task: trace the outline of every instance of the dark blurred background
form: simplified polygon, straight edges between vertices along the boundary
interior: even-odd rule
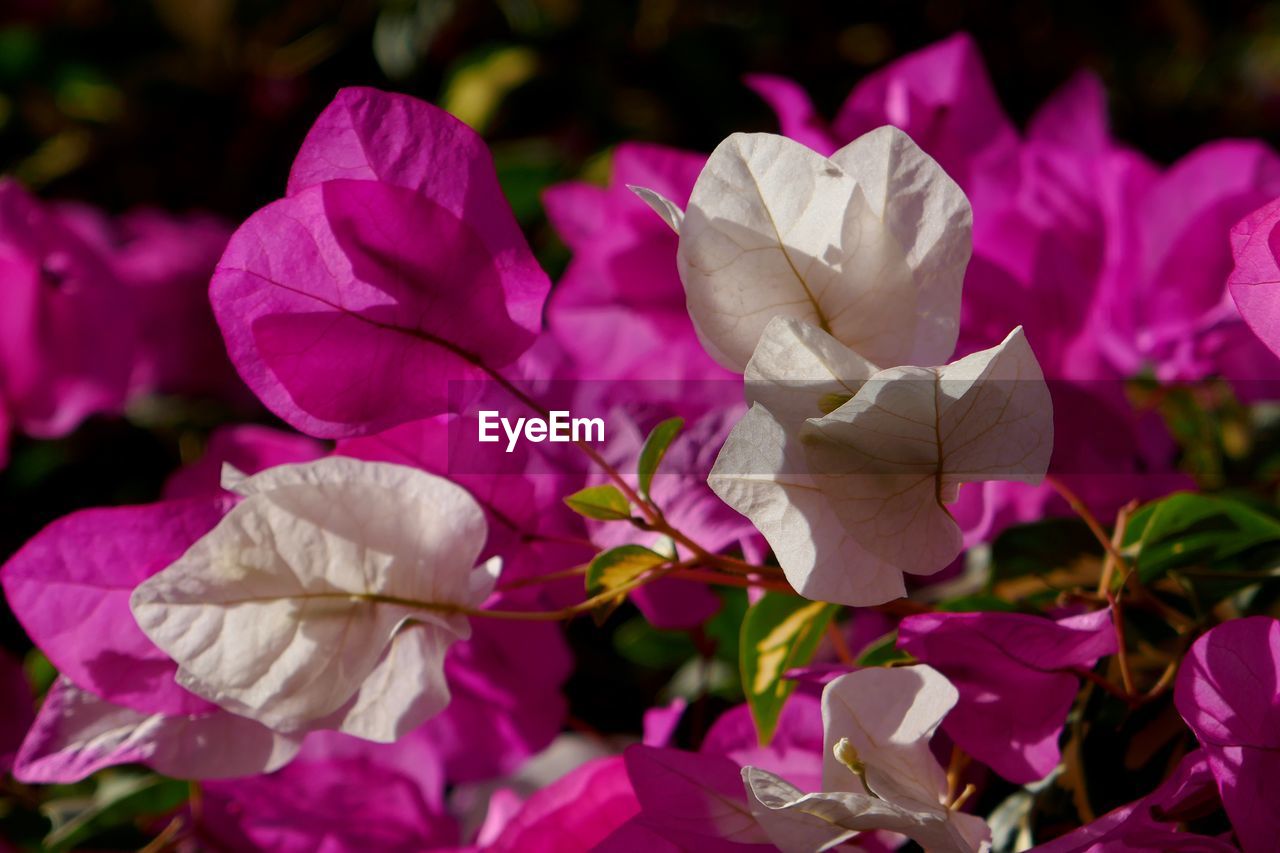
[[[1018,122],[1078,67],[1091,67],[1108,83],[1117,135],[1166,163],[1209,138],[1234,135],[1280,139],[1280,3],[1243,0],[1137,0],[1127,3],[1031,0],[1014,3],[893,0],[846,2],[731,0],[102,0],[3,0],[0,15],[0,165],[46,195],[79,198],[116,210],[147,202],[178,209],[202,206],[239,219],[281,192],[290,159],[310,122],[341,85],[366,84],[407,92],[454,109],[494,141],[502,169],[523,217],[536,227],[536,189],[547,181],[577,174],[595,153],[620,140],[636,138],[707,150],[732,130],[773,128],[771,114],[739,81],[750,71],[781,73],[802,82],[829,116],[866,71],[958,30],[968,30],[979,43],[1002,101]]]

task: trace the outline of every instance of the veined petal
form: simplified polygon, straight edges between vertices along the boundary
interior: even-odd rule
[[[476,606],[491,587],[492,571],[475,584],[472,570],[487,533],[482,511],[466,491],[445,479],[403,466],[332,457],[312,463],[275,467],[237,484],[245,499],[177,562],[134,590],[130,606],[145,634],[180,664],[179,683],[228,709],[285,732],[334,727],[373,740],[393,740],[444,707],[449,697],[442,673],[444,651],[451,642],[469,636],[468,620],[456,610]]]
[[[778,315],[809,321],[876,364],[894,365],[916,360],[935,363],[948,357],[956,341],[960,287],[969,252],[970,218],[967,200],[945,173],[901,132],[886,128],[852,144],[834,161],[784,137],[765,134],[733,134],[714,151],[695,186],[681,227],[677,258],[691,316],[707,351],[728,369],[744,370],[768,322]]]

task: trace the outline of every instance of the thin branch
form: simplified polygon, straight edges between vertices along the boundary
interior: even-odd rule
[[[1134,684],[1127,654],[1122,607],[1118,598],[1108,591],[1106,595],[1112,611],[1112,622],[1117,641],[1117,650],[1116,655],[1125,692],[1130,698],[1135,696]]]
[[[827,631],[834,650],[839,660],[844,664],[851,667],[856,666],[857,662],[851,651],[846,639],[834,619],[828,622]]]
[[[1109,556],[1114,559],[1118,568],[1125,568],[1127,564],[1123,556],[1120,552],[1097,519],[1080,498],[1064,482],[1052,475],[1047,475],[1044,480],[1069,504],[1072,509],[1085,523]]]
[[[1115,572],[1119,564],[1115,556],[1121,548],[1130,514],[1136,509],[1138,504],[1135,500],[1129,502],[1119,510],[1116,521],[1110,541],[1112,546],[1107,551],[1102,573],[1097,589],[1097,594],[1101,596],[1107,593],[1111,588]]]

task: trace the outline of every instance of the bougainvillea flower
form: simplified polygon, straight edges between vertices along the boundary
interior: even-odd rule
[[[1259,141],[1220,141],[1197,148],[1154,179],[1136,201],[1130,242],[1117,253],[1122,260],[1109,271],[1098,321],[1107,324],[1107,350],[1121,369],[1131,373],[1144,364],[1154,365],[1158,376],[1170,379],[1198,379],[1216,373],[1232,379],[1273,379],[1279,363],[1262,347],[1248,348],[1253,342],[1230,295],[1241,291],[1241,274],[1232,275],[1232,245],[1241,251],[1239,231],[1231,238],[1227,233],[1238,220],[1280,194],[1280,156]],[[1230,292],[1225,284],[1230,276],[1233,286]],[[1243,226],[1253,231],[1249,218]]]
[[[0,773],[8,772],[13,763],[14,757],[33,719],[33,701],[25,673],[20,663],[4,651],[0,649],[0,694],[8,698],[0,707]]]
[[[641,814],[610,838],[611,850],[625,851],[640,829],[674,849],[725,850],[760,849],[753,845],[771,844],[751,813],[742,784],[741,768],[748,765],[776,774],[805,791],[821,788],[823,765],[823,730],[819,697],[797,692],[784,706],[775,736],[768,746],[761,747],[747,705],[738,706],[721,715],[707,732],[698,757],[674,750],[632,748],[625,754],[629,773],[642,808]],[[875,838],[861,836],[856,849],[880,850]]]
[[[706,159],[705,155],[645,144],[625,143],[614,150],[608,187],[573,182],[552,186],[543,196],[550,222],[573,253],[572,261],[551,295],[547,314],[551,332],[572,358],[577,379],[691,379],[730,380],[734,375],[713,362],[699,344],[685,305],[685,295],[674,264],[678,238],[627,188],[629,184],[648,187],[684,207]]]
[[[1277,246],[1280,242],[1280,233],[1275,229],[1280,216],[1280,199],[1266,205],[1247,216],[1232,228],[1231,237],[1235,266],[1229,279],[1230,291],[1242,316],[1259,339],[1274,353],[1280,354],[1280,264],[1277,260]]]
[[[342,88],[309,131],[293,163],[286,193],[292,197],[319,183],[347,179],[373,181],[411,189],[468,225],[497,266],[506,314],[521,331],[513,333],[524,348],[541,329],[543,306],[551,284],[537,263],[502,192],[488,147],[470,127],[440,108],[411,97],[364,87]],[[444,287],[441,282],[427,282],[434,288]]]
[[[817,790],[822,786],[823,738],[821,703],[817,696],[796,692],[785,704],[779,718],[776,733],[767,746],[760,746],[757,731],[748,706],[744,704],[730,709],[721,715],[710,728],[700,747],[701,752],[728,758],[740,767],[749,765],[768,771],[785,779],[803,790]]]
[[[922,614],[905,617],[898,627],[898,646],[944,674],[958,690],[958,701],[942,725],[945,732],[965,751],[1010,781],[1025,784],[1045,777],[1061,761],[1058,740],[1079,688],[1078,677],[1070,671],[1076,667],[1091,668],[1099,658],[1114,653],[1117,642],[1107,609],[1055,621],[1025,614],[992,612]]]
[[[547,445],[519,444],[511,454],[491,450],[497,445],[476,443],[478,419],[470,415],[444,415],[404,424],[378,434],[338,442],[337,453],[361,459],[407,465],[448,478],[468,490],[485,511],[489,532],[482,558],[500,557],[503,562],[503,587],[589,562],[596,552],[588,539],[582,517],[568,509],[561,499],[585,485],[586,472],[540,453]],[[529,587],[522,592],[528,599],[552,608],[567,606],[582,599],[581,579],[574,578]]]
[[[1176,683],[1175,700],[1178,710],[1202,744],[1225,808],[1243,848],[1247,851],[1270,850],[1280,834],[1280,816],[1274,808],[1274,781],[1280,773],[1280,622],[1265,615],[1230,621],[1217,626],[1196,641],[1184,661]]]
[[[495,837],[478,849],[495,853],[523,851],[565,851],[569,853],[584,853],[593,849],[641,810],[621,756],[610,756],[589,761],[531,795],[501,828],[493,827]]]
[[[696,183],[679,228],[678,266],[690,313],[706,351],[726,367],[742,372],[772,316],[791,316],[812,323],[876,364],[943,363],[954,350],[959,318],[960,287],[970,252],[971,214],[968,201],[955,183],[900,130],[883,128],[864,135],[827,158],[788,138],[766,134],[733,134],[716,148]],[[659,213],[673,204],[652,202]]]
[[[786,852],[826,849],[868,830],[890,830],[904,834],[930,851],[975,851],[989,848],[990,830],[981,818],[950,809],[946,773],[930,750],[929,742],[942,719],[957,701],[957,692],[941,674],[924,665],[908,667],[863,669],[838,678],[826,686],[823,693],[824,763],[822,792],[805,794],[778,776],[756,768],[744,768],[743,777],[758,821],[778,847]]]
[[[50,661],[77,686],[108,701],[149,716],[153,714],[191,714],[210,710],[214,706],[175,683],[176,664],[144,635],[129,612],[128,598],[136,586],[177,560],[194,543],[216,525],[233,503],[231,497],[190,499],[142,506],[82,510],[61,518],[43,529],[0,569],[0,579],[13,612]]]
[[[550,743],[560,731],[569,709],[560,689],[573,671],[573,658],[556,624],[480,619],[473,623],[470,638],[451,647],[444,666],[451,697],[448,708],[397,743],[421,739],[433,744],[451,781],[463,782],[494,778],[511,772]],[[489,605],[513,610],[529,603],[496,595]]]
[[[1074,831],[1036,847],[1037,853],[1146,853],[1154,850],[1193,853],[1229,853],[1238,849],[1227,841],[1183,831],[1181,822],[1198,817],[1219,807],[1213,778],[1203,749],[1186,754],[1172,775],[1149,795],[1112,811]]]
[[[94,247],[122,285],[129,290],[137,320],[134,360],[130,390],[132,394],[152,392],[214,396],[238,403],[252,399],[229,362],[209,304],[208,282],[233,230],[230,224],[209,214],[171,215],[156,209],[137,209],[114,219],[87,205],[65,203],[57,205],[60,216]]]
[[[819,408],[796,430],[758,402],[734,428],[709,477],[710,486],[722,499],[752,520],[770,544],[793,588],[812,599],[858,606],[882,603],[904,595],[903,572],[928,575],[947,567],[963,549],[963,533],[946,508],[962,483],[997,479],[1035,483],[1043,477],[1052,448],[1052,405],[1036,359],[1018,328],[1001,345],[939,368],[902,367],[850,378],[846,393],[829,403],[837,406],[824,416]],[[771,358],[771,364],[784,366],[769,389],[786,397],[778,406],[799,409],[805,399],[816,409],[821,400],[813,396],[813,375],[801,371],[813,361],[813,333],[792,319],[777,318],[766,332],[766,350],[794,350],[795,359]],[[800,366],[799,376],[784,373],[790,364]]]
[[[33,198],[15,180],[0,180],[0,277],[5,283],[0,301],[0,381],[14,427],[40,438],[66,434],[90,414],[119,411],[123,407],[132,374],[137,325],[131,294],[112,273],[101,257],[50,207]]]
[[[78,781],[107,766],[141,763],[166,776],[188,779],[209,779],[248,776],[277,770],[296,755],[301,744],[300,738],[275,732],[254,721],[219,709],[196,714],[146,714],[112,703],[80,689],[63,676],[50,689],[13,767],[15,777],[28,783],[68,783]]]
[[[715,839],[748,845],[768,844],[770,839],[757,822],[743,789],[741,766],[728,759],[709,754],[691,753],[673,749],[633,746],[625,754],[627,773],[641,808],[637,821],[673,841],[686,841],[689,849],[708,849]]]
[[[331,727],[372,740],[392,741],[444,708],[450,698],[442,667],[448,645],[469,635],[469,622],[456,609],[476,607],[490,595],[497,573],[492,563],[473,571],[487,531],[482,510],[460,486],[407,467],[332,457],[311,463],[280,466],[238,481],[233,488],[244,499],[176,562],[138,587],[129,601],[133,614],[148,637],[179,663],[178,683],[232,711],[286,732]]]
[[[443,111],[412,99],[363,89],[343,91],[320,119],[300,151],[287,197],[258,211],[234,234],[211,283],[211,299],[232,360],[249,386],[267,406],[299,430],[322,438],[371,433],[447,410],[449,380],[483,377],[484,369],[508,365],[532,344],[548,284],[532,257],[498,189],[489,155],[473,132]]]
[[[434,798],[425,792],[418,773],[407,770],[384,754],[368,752],[323,754],[305,755],[273,774],[231,781],[213,781],[202,784],[202,811],[196,820],[196,833],[221,849],[265,849],[297,853],[354,853],[367,850],[414,851],[439,848],[457,844],[457,825],[443,810],[438,794]]]
[[[788,80],[760,75],[749,77],[747,83],[777,112],[782,133],[825,154],[878,127],[889,124],[904,130],[968,192],[974,192],[975,171],[988,172],[1006,162],[1017,147],[1018,133],[1000,105],[977,46],[969,35],[960,33],[900,58],[866,77],[856,85],[829,126],[818,116],[807,96]]]
[[[958,353],[965,355],[997,344],[1011,327],[1022,324],[1054,391],[1058,442],[1052,468],[1098,515],[1109,517],[1130,497],[1158,496],[1179,486],[1158,473],[1170,468],[1173,448],[1161,426],[1137,421],[1124,394],[1123,378],[1107,348],[1110,320],[1098,305],[1100,294],[1114,287],[1130,300],[1135,272],[1115,273],[1136,252],[1139,202],[1159,172],[1146,158],[1113,142],[1109,134],[1104,90],[1097,78],[1085,72],[1074,77],[1033,116],[1022,139],[1001,110],[973,40],[963,33],[897,60],[857,85],[832,128],[813,115],[807,97],[793,84],[773,78],[753,78],[749,81],[778,111],[784,132],[824,152],[814,140],[815,127],[830,138],[829,150],[880,125],[891,124],[904,130],[963,187],[974,208],[973,256],[966,273]],[[973,542],[997,533],[1003,526],[1070,511],[1049,489],[1012,484],[988,484],[980,501],[975,490],[966,490],[960,501],[975,512],[974,523],[964,525]],[[1235,336],[1216,346],[1222,372],[1235,376],[1229,364],[1248,363],[1248,353]],[[1101,436],[1086,423],[1101,406],[1112,428]],[[1207,335],[1216,341],[1225,327],[1214,327]],[[1132,330],[1116,333],[1132,344]]]

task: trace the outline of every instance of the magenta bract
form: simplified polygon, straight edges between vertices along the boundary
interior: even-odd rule
[[[1045,777],[1061,760],[1058,741],[1078,690],[1078,677],[1070,672],[1075,667],[1091,668],[1098,659],[1115,651],[1116,641],[1108,610],[1054,621],[1036,616],[1012,613],[931,613],[906,617],[900,624],[898,646],[946,675],[959,691],[959,700],[941,726],[963,749],[1010,781],[1024,784]]]
[[[78,686],[108,700],[144,713],[191,714],[216,707],[182,688],[174,680],[178,665],[146,639],[129,611],[129,596],[138,584],[167,567],[217,524],[234,502],[229,498],[182,500],[142,506],[82,510],[58,520],[41,531],[0,569],[0,579],[11,608],[28,633],[55,666]]]
[[[1176,707],[1201,742],[1224,805],[1245,851],[1270,850],[1280,833],[1280,816],[1274,808],[1274,781],[1280,773],[1280,621],[1263,615],[1225,622],[1202,636],[1192,647],[1178,675],[1175,693]]]
[[[260,400],[295,427],[319,438],[368,434],[448,409],[450,380],[483,377],[483,368],[507,365],[531,345],[549,283],[532,258],[499,190],[487,150],[475,134],[438,108],[400,96],[357,88],[343,91],[317,122],[298,156],[287,197],[257,212],[234,235],[211,282],[211,300],[233,362]]]

